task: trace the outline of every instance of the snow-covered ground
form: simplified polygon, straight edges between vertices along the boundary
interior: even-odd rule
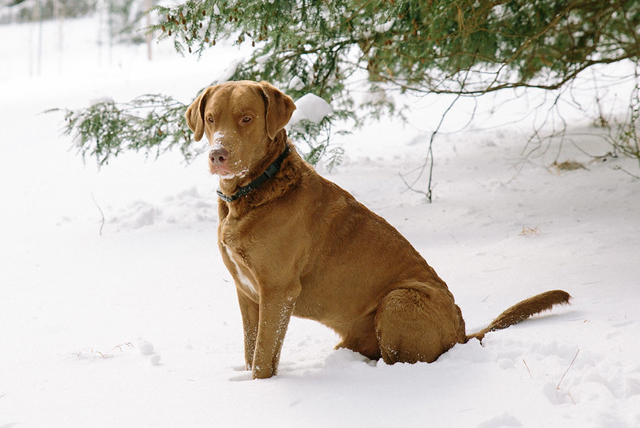
[[[531,128],[520,123],[495,129],[478,120],[461,132],[441,135],[436,141],[435,202],[428,205],[421,194],[409,192],[398,175],[419,167],[428,147],[428,136],[446,103],[435,98],[419,102],[409,126],[386,120],[337,139],[347,153],[343,165],[327,175],[398,228],[448,283],[464,313],[469,333],[480,329],[507,306],[546,289],[563,288],[573,295],[573,304],[486,337],[482,347],[477,341],[457,346],[432,364],[386,366],[345,350],[333,351],[337,336],[316,322],[293,319],[285,342],[278,377],[254,382],[243,368],[242,329],[233,285],[215,247],[217,179],[209,175],[204,158],[186,166],[177,152],[153,160],[127,153],[98,172],[92,158],[83,163],[68,137],[60,137],[62,115],[41,113],[52,107],[79,108],[106,96],[122,102],[144,93],[168,93],[188,102],[243,51],[224,47],[208,52],[200,62],[173,54],[169,43],[154,47],[156,60],[147,62],[145,47],[96,46],[96,20],[66,21],[61,38],[55,22],[43,25],[43,59],[37,76],[37,25],[0,25],[0,123],[0,428],[98,427],[483,427],[639,427],[640,419],[640,182],[614,167],[638,173],[637,162],[623,158],[594,163],[585,153],[603,154],[610,149],[603,140],[585,135],[577,146],[565,143],[560,155],[554,144],[541,156],[522,157]],[[523,98],[493,115],[507,123],[513,111],[530,108]],[[586,168],[563,172],[550,165],[556,160],[581,162]],[[595,132],[576,120],[569,127]],[[415,187],[425,189],[424,177]]]

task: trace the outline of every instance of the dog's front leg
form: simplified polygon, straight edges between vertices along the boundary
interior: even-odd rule
[[[300,291],[300,287],[292,287],[285,290],[269,291],[262,292],[260,296],[259,321],[258,334],[253,358],[252,373],[254,379],[267,378],[275,375],[277,371],[281,350],[284,339],[297,297]]]
[[[255,349],[258,332],[259,316],[259,305],[252,300],[238,288],[237,292],[240,310],[241,312],[243,324],[244,339],[245,361],[247,370],[252,370]]]

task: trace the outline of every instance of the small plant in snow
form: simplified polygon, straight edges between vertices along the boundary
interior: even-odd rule
[[[610,137],[610,141],[613,147],[613,155],[620,153],[624,155],[638,160],[640,165],[640,132],[637,130],[640,125],[640,82],[637,81],[631,98],[628,116],[625,120],[618,124],[615,134]]]
[[[112,358],[114,353],[117,349],[120,353],[124,352],[125,348],[134,348],[134,345],[130,342],[126,342],[115,346],[107,352],[103,352],[99,350],[95,350],[94,348],[90,348],[77,352],[77,356],[80,358],[94,357],[100,357],[104,359]]]
[[[538,235],[540,231],[538,226],[536,226],[532,228],[527,226],[523,226],[521,232],[518,234],[521,236],[529,236]]]

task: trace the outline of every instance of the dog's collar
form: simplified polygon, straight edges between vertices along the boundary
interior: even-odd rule
[[[288,144],[286,144],[284,150],[274,162],[268,166],[265,172],[247,185],[239,188],[237,192],[230,196],[226,195],[219,189],[216,192],[221,199],[229,203],[236,201],[239,198],[251,192],[263,184],[278,172],[284,160],[288,155],[290,151]]]

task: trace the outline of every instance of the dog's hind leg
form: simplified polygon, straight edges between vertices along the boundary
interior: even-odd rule
[[[447,291],[422,287],[394,289],[383,298],[378,308],[375,321],[375,325],[382,357],[386,363],[391,364],[398,362],[414,363],[419,362],[432,362],[457,343],[464,343],[466,338],[464,323],[459,309]]]
[[[359,353],[375,361],[381,357],[377,338],[377,334],[374,325],[375,312],[370,314],[357,320],[352,320],[348,326],[342,326],[341,332],[336,330],[342,337],[342,341],[334,348],[346,348]]]

